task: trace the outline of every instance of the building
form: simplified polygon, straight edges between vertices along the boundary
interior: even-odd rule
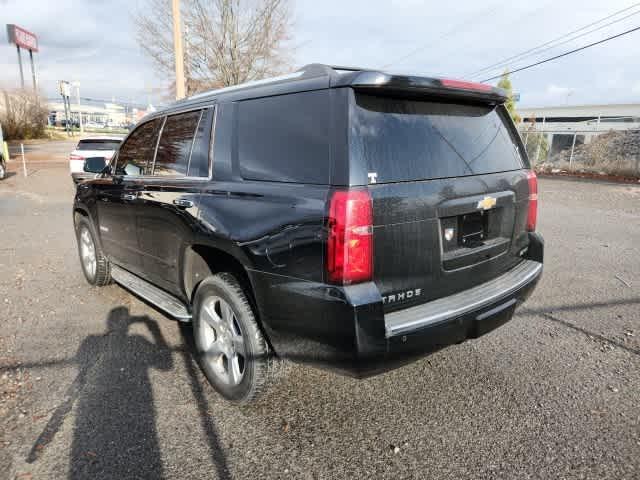
[[[547,137],[550,156],[570,147],[573,151],[574,146],[590,142],[595,136],[614,130],[620,131],[625,130],[640,129],[640,103],[630,104],[571,105],[559,106],[518,108],[518,112],[523,120],[518,126],[526,145],[528,136],[533,132],[542,133]]]
[[[97,124],[110,126],[123,127],[136,122],[150,111],[156,110],[150,105],[147,109],[133,108],[129,106],[113,103],[95,104],[87,103],[79,104],[71,102],[71,106],[70,119],[73,125],[79,125],[79,116],[81,113],[83,125]],[[49,111],[49,120],[51,124],[60,126],[65,118],[65,108],[62,102],[51,101],[48,103]]]

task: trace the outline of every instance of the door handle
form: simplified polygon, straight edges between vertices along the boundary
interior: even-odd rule
[[[131,201],[136,200],[137,196],[136,194],[122,194],[121,197],[121,199]]]
[[[173,200],[173,204],[179,207],[184,208],[188,208],[193,207],[194,204],[191,200],[180,198]]]

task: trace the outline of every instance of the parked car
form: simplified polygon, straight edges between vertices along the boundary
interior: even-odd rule
[[[111,137],[102,136],[98,137],[89,137],[81,139],[75,149],[71,153],[69,157],[69,162],[70,172],[75,183],[81,180],[93,177],[93,174],[86,172],[84,168],[86,159],[90,157],[104,157],[107,161],[112,158],[116,150],[122,141],[122,137]]]
[[[505,92],[487,85],[453,80],[393,75],[378,71],[335,68],[314,63],[291,75],[194,96],[148,116],[123,140],[109,172],[78,186],[74,206],[74,219],[82,268],[90,285],[104,285],[114,280],[182,322],[192,322],[196,355],[208,380],[221,395],[234,402],[251,402],[267,384],[270,370],[280,357],[363,377],[386,371],[452,344],[483,335],[510,320],[516,307],[530,295],[542,273],[543,240],[536,230],[537,182],[518,134],[504,106]]]
[[[67,123],[70,128],[79,128],[80,125],[79,120],[71,120],[67,121],[66,119],[62,119],[60,122],[60,126],[62,127],[66,127],[67,125]]]

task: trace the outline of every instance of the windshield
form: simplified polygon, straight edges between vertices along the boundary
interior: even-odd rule
[[[513,138],[496,106],[470,105],[394,98],[355,93],[355,102],[351,102],[349,140],[352,160],[376,175],[378,183],[454,177],[492,173],[520,169],[524,165]]]
[[[77,146],[77,150],[86,150],[103,151],[116,150],[121,142],[117,140],[98,140],[95,139],[91,140],[81,140]]]

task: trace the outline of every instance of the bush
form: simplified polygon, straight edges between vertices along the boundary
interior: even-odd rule
[[[5,140],[14,140],[21,139],[40,138],[45,136],[45,128],[47,123],[48,111],[45,100],[31,90],[23,89],[10,91],[4,90],[0,96],[0,122],[2,126]]]
[[[522,135],[523,140],[524,142],[526,137],[526,147],[527,155],[530,161],[531,165],[544,162],[547,157],[549,150],[549,144],[546,135],[543,133],[537,132],[534,130],[530,130]]]

